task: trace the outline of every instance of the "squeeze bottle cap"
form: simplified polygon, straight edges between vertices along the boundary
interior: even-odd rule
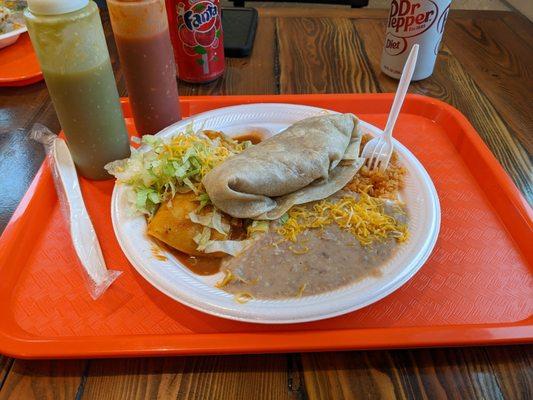
[[[42,15],[56,15],[68,13],[76,11],[81,9],[85,7],[89,4],[89,0],[27,0],[28,7],[29,11],[33,14]]]

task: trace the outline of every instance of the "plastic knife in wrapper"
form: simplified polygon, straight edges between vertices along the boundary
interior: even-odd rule
[[[100,297],[122,272],[114,270],[108,270],[106,266],[97,236],[85,206],[78,179],[76,169],[69,150],[64,140],[60,138],[43,125],[35,124],[30,134],[31,138],[43,144],[49,161],[62,210],[67,220],[73,245],[86,277],[88,289],[91,296],[95,300]]]

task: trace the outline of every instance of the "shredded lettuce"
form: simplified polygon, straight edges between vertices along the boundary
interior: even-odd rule
[[[241,152],[253,144],[249,142],[238,142],[220,132],[200,130],[196,133],[190,123],[185,129],[168,140],[146,134],[141,140],[143,147],[138,150],[133,149],[130,158],[113,162],[106,165],[107,171],[116,177],[118,181],[131,187],[133,190],[128,192],[128,199],[134,211],[152,217],[160,205],[171,200],[176,193],[187,193],[192,192],[196,195],[199,205],[196,210],[188,215],[192,222],[203,226],[203,230],[193,238],[198,250],[206,253],[221,252],[235,256],[241,252],[252,243],[254,239],[242,240],[211,240],[212,229],[228,237],[231,227],[223,218],[222,213],[214,207],[201,182],[204,176],[211,170],[226,159]],[[254,221],[249,228],[249,236],[268,231],[268,221]],[[211,206],[209,211],[200,213],[206,206]]]
[[[269,231],[269,223],[268,221],[258,220],[254,220],[250,226],[248,226],[247,230],[248,236],[253,236],[258,233],[265,233]]]
[[[222,252],[234,256],[238,255],[240,253],[253,243],[253,240],[232,240],[218,241],[208,240],[203,250],[206,253]]]
[[[213,240],[208,240],[202,250],[206,253],[221,252],[234,256],[238,255],[253,243],[259,235],[269,232],[269,221],[261,221],[257,220],[252,222],[250,226],[247,227],[248,239],[244,240],[221,240],[217,241]]]
[[[280,224],[284,225],[284,224],[288,221],[289,217],[288,213],[286,213],[282,215],[279,219]]]
[[[197,250],[201,251],[205,251],[207,246],[210,241],[211,233],[211,229],[208,227],[204,227],[202,233],[197,234],[193,239],[194,241],[198,246],[197,245]]]
[[[201,193],[197,198],[200,204],[196,211],[197,212],[198,212],[208,205],[211,204],[211,201],[207,193]]]
[[[248,147],[248,143],[240,143],[218,132],[210,131],[204,131],[194,132],[192,124],[185,126],[184,132],[180,132],[168,140],[156,136],[148,135],[143,136],[142,141],[143,147],[139,150],[133,149],[130,158],[113,162],[106,165],[107,171],[116,177],[119,182],[124,183],[132,187],[134,194],[130,199],[131,204],[136,212],[146,214],[149,218],[153,216],[160,204],[170,200],[177,193],[186,193],[191,191],[197,195],[200,205],[200,209],[210,203],[209,199],[201,182],[203,178],[208,172],[227,158],[239,153]]]
[[[224,235],[228,235],[230,231],[230,225],[222,220],[222,214],[215,209],[211,210],[213,211],[203,215],[200,215],[195,212],[188,213],[189,219],[194,223],[207,227],[214,229],[220,233]]]

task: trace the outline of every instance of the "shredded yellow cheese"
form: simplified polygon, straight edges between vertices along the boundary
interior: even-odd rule
[[[375,241],[383,240],[392,236],[399,242],[405,241],[408,236],[407,225],[398,223],[393,217],[384,213],[384,204],[382,200],[374,198],[362,193],[358,199],[351,196],[346,196],[335,202],[324,200],[317,203],[311,208],[302,205],[293,207],[288,213],[289,219],[276,231],[287,240],[296,242],[299,235],[307,229],[322,228],[335,223],[342,229],[350,232],[364,246],[369,245]]]
[[[219,145],[214,145],[213,141],[196,135],[186,134],[181,133],[172,137],[169,143],[164,144],[166,152],[165,156],[166,160],[173,160],[179,162],[184,159],[190,159],[195,167],[197,167],[196,178],[194,183],[197,189],[202,189],[200,185],[201,179],[211,170],[231,155],[240,153],[246,148],[246,144],[233,141],[220,140]]]
[[[247,233],[248,237],[251,237],[255,235],[253,234],[260,233],[265,233],[269,231],[269,225],[268,221],[253,221],[252,224],[247,227]]]
[[[293,246],[288,246],[288,249],[295,254],[300,255],[305,254],[309,252],[309,248],[306,246],[304,246],[300,248],[296,248]]]
[[[235,300],[236,301],[241,304],[247,303],[249,301],[254,299],[254,297],[251,293],[247,292],[243,292],[235,294],[234,298]]]
[[[228,284],[232,282],[236,279],[232,272],[228,269],[223,270],[224,276],[220,281],[216,283],[215,287],[219,288],[223,288],[224,287]]]
[[[257,283],[257,279],[251,282],[249,282],[245,279],[238,275],[233,274],[231,270],[227,269],[223,270],[224,276],[220,281],[215,284],[215,287],[220,288],[222,288],[231,283],[236,281],[247,284],[249,283],[251,284],[255,284]]]
[[[307,283],[303,283],[305,284],[301,285],[297,293],[296,297],[301,298],[307,286]]]

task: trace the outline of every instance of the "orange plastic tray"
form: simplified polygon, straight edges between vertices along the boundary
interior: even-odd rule
[[[121,252],[112,230],[109,210],[113,181],[99,182],[81,180],[82,190],[108,265],[123,270],[123,274],[100,300],[93,302],[86,291],[58,204],[49,168],[43,165],[0,240],[0,352],[11,356],[31,358],[66,358],[187,354],[255,353],[518,343],[533,341],[532,230],[532,211],[497,161],[462,114],[447,104],[422,96],[408,96],[395,134],[422,162],[435,183],[442,205],[442,227],[436,248],[428,261],[410,282],[386,298],[364,309],[339,317],[312,323],[269,326],[230,321],[200,313],[172,300],[156,290],[138,275]],[[360,115],[365,120],[383,128],[393,95],[356,94],[340,95],[201,97],[181,98],[184,116],[220,107],[251,102],[283,102],[313,105]],[[129,106],[124,102],[126,116],[130,115]]]
[[[43,79],[43,75],[38,61],[27,32],[21,34],[18,40],[13,44],[0,50],[0,86],[23,86],[35,83]]]

